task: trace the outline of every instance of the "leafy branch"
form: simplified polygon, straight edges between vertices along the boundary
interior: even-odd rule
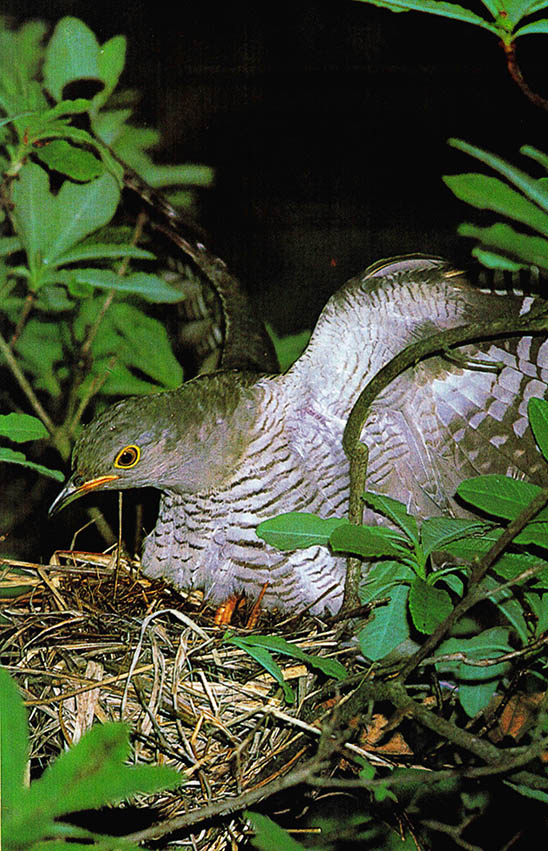
[[[548,100],[530,89],[524,78],[517,61],[515,43],[518,38],[528,35],[548,33],[548,18],[537,18],[526,23],[521,22],[534,16],[548,7],[546,0],[481,0],[490,15],[487,19],[461,5],[441,0],[360,0],[358,1],[382,7],[394,12],[402,12],[417,11],[443,17],[470,24],[492,33],[499,38],[505,53],[508,71],[525,96],[534,104],[544,110],[548,110]]]
[[[120,108],[124,95],[111,100],[123,72],[127,39],[118,35],[101,45],[89,27],[75,17],[64,17],[47,41],[44,23],[32,21],[15,30],[0,26],[0,197],[4,214],[0,239],[0,364],[15,411],[20,393],[49,432],[49,439],[64,461],[69,457],[72,439],[87,405],[98,397],[144,393],[179,386],[183,376],[163,325],[148,314],[148,304],[174,304],[182,298],[181,290],[156,272],[159,262],[148,246],[140,219],[132,232],[118,214],[124,175],[120,155],[152,185],[179,187],[178,201],[192,202],[191,189],[211,183],[211,170],[194,164],[156,167],[147,150],[158,142],[158,133],[130,125],[131,109]],[[66,98],[66,91],[76,92],[84,80],[89,97]],[[1,460],[25,465],[22,455],[5,451]]]
[[[48,847],[52,851],[66,847],[67,840],[74,849],[90,848],[111,851],[121,848],[130,850],[138,848],[136,844],[121,837],[112,837],[82,828],[63,820],[63,816],[83,810],[99,808],[125,799],[136,794],[148,794],[179,786],[183,779],[168,766],[127,765],[130,754],[129,731],[125,724],[111,723],[94,726],[81,740],[49,765],[39,779],[26,786],[24,780],[29,749],[26,713],[15,684],[4,669],[0,668],[0,690],[2,709],[0,716],[0,740],[2,747],[1,777],[2,799],[2,846],[9,851]]]

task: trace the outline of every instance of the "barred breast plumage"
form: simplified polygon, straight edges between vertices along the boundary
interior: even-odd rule
[[[528,311],[533,299],[517,294],[495,294],[474,288],[444,260],[418,255],[375,264],[343,287],[325,306],[306,351],[285,375],[260,375],[234,369],[192,379],[177,390],[142,399],[125,399],[89,423],[76,445],[73,458],[74,474],[54,504],[54,508],[93,488],[157,487],[162,493],[157,525],[145,541],[143,571],[181,588],[200,587],[214,604],[239,591],[254,599],[266,582],[265,607],[293,610],[310,605],[313,611],[337,611],[342,601],[345,561],[319,546],[283,554],[256,538],[257,523],[279,513],[298,510],[315,512],[325,517],[342,516],[346,512],[349,486],[348,462],[342,448],[342,434],[351,408],[367,381],[402,348],[435,332],[480,319],[516,316]],[[527,424],[526,405],[530,396],[545,396],[548,376],[548,342],[543,338],[522,337],[465,347],[468,364],[439,356],[428,358],[399,376],[373,403],[361,436],[370,449],[367,488],[398,498],[423,517],[441,513],[460,515],[467,513],[455,500],[455,488],[464,477],[491,471],[545,483],[548,476]],[[494,364],[491,371],[476,364],[477,358]]]

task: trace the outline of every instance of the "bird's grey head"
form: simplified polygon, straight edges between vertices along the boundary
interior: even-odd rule
[[[131,397],[114,404],[95,418],[83,430],[74,447],[72,458],[72,475],[50,508],[51,515],[90,490],[154,487],[160,490],[181,493],[214,491],[231,472],[241,456],[249,426],[255,410],[255,399],[250,387],[254,380],[242,373],[228,372],[202,376],[174,390],[143,397]]]

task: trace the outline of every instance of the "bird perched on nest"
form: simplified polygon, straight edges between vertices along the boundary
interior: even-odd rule
[[[162,492],[156,528],[147,536],[142,557],[143,572],[181,589],[200,588],[214,605],[240,593],[253,600],[266,585],[263,606],[291,612],[309,605],[311,612],[338,611],[343,597],[345,561],[322,546],[282,553],[259,539],[254,531],[261,521],[287,511],[310,511],[325,517],[346,515],[349,490],[349,465],[341,444],[344,427],[353,405],[368,380],[404,347],[438,331],[486,318],[516,317],[529,309],[533,298],[475,289],[447,261],[415,254],[375,264],[343,286],[325,306],[305,351],[285,375],[275,375],[233,368],[238,358],[225,359],[222,370],[194,378],[176,390],[117,402],[85,427],[73,452],[73,474],[53,504],[52,512],[90,490],[153,487]],[[467,515],[454,497],[458,484],[466,477],[487,472],[511,475],[539,483],[546,480],[545,465],[536,448],[527,421],[526,400],[546,395],[548,368],[548,343],[544,338],[516,337],[465,348],[467,363],[435,355],[402,373],[377,397],[368,414],[361,438],[369,449],[367,488],[402,500],[411,512],[426,518],[438,514]],[[224,265],[202,248],[177,236],[176,213],[167,207],[168,225],[162,228],[203,270],[219,291],[232,282]],[[268,366],[272,358],[261,330],[249,324],[243,336]],[[365,522],[376,522],[373,512],[366,512]],[[262,363],[260,357],[249,357],[251,364]]]

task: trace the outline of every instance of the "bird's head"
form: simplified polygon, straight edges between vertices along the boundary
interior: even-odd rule
[[[72,475],[48,511],[54,514],[74,500],[93,490],[116,490],[147,487],[179,493],[200,492],[214,492],[232,472],[244,450],[246,437],[256,409],[255,397],[250,387],[258,377],[236,372],[228,372],[201,376],[175,390],[144,397],[131,397],[114,404],[92,420],[83,430],[74,447],[72,458]]]

